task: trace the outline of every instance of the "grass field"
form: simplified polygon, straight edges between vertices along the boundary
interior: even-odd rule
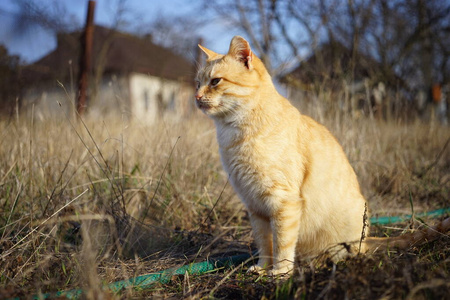
[[[277,282],[268,278],[245,274],[246,265],[196,276],[177,276],[167,285],[160,284],[144,291],[128,290],[116,295],[103,291],[101,285],[213,257],[222,257],[254,251],[248,217],[243,206],[233,192],[221,167],[213,123],[200,114],[176,123],[161,122],[152,126],[126,120],[109,118],[100,121],[86,118],[84,123],[65,119],[45,121],[22,117],[0,121],[0,298],[27,297],[35,294],[82,288],[86,291],[85,297],[96,300],[100,297],[132,299],[146,298],[299,299],[404,299],[443,299],[450,294],[450,237],[443,234],[438,240],[403,251],[380,252],[370,256],[360,256],[335,264],[328,261],[297,261],[295,275],[286,282]],[[422,212],[450,206],[450,129],[436,124],[425,124],[418,121],[407,124],[379,122],[368,118],[353,118],[343,115],[324,117],[314,112],[308,112],[325,124],[340,141],[359,178],[362,190],[368,201],[371,215],[398,215]],[[413,218],[409,223],[371,227],[371,234],[381,236],[397,235],[431,225],[439,220]]]

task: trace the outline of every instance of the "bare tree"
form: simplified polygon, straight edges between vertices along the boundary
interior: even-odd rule
[[[273,76],[280,76],[287,68],[292,67],[318,48],[319,44],[328,40],[333,41],[337,39],[349,40],[356,46],[351,48],[356,51],[363,29],[368,27],[371,9],[375,0],[367,1],[354,1],[350,0],[342,6],[342,1],[332,0],[322,0],[318,1],[308,0],[253,0],[247,1],[235,0],[233,1],[220,1],[212,3],[205,1],[205,7],[221,18],[226,19],[230,25],[238,28],[246,34],[259,55]],[[344,24],[339,21],[343,15],[348,16]]]
[[[383,65],[383,76],[386,81],[394,81],[396,77],[408,83],[409,88],[415,88],[419,86],[430,86],[434,82],[448,82],[449,71],[448,67],[449,61],[450,17],[450,4],[443,1],[435,0],[425,1],[421,0],[411,1],[397,1],[377,0],[373,10],[373,15],[370,28],[363,37],[363,52],[371,55]]]
[[[47,1],[43,3],[32,0],[17,0],[16,3],[19,8],[19,15],[15,23],[15,30],[19,32],[25,32],[35,26],[39,26],[51,32],[56,33],[69,32],[81,27],[80,20],[74,15],[69,12],[64,4],[56,0]]]
[[[169,17],[164,15],[157,15],[159,16],[149,22],[143,22],[136,30],[140,36],[150,39],[154,43],[169,49],[173,52],[182,56],[191,61],[195,61],[196,48],[199,38],[198,29],[201,25],[201,20],[195,19],[190,16],[182,15]]]
[[[243,31],[250,40],[256,51],[273,75],[279,75],[284,67],[300,62],[305,56],[316,53],[321,44],[333,45],[337,43],[349,49],[352,54],[348,69],[350,73],[363,58],[373,62],[374,66],[373,80],[389,82],[410,89],[420,85],[430,86],[433,82],[449,82],[450,2],[437,0],[397,0],[393,1],[383,0],[321,0],[317,1],[301,0],[249,0],[217,1],[213,3],[205,0],[204,6],[218,18],[226,19],[230,25]],[[316,59],[320,63],[320,56]]]
[[[292,0],[286,1],[264,0],[251,0],[247,1],[236,0],[232,1],[217,1],[213,3],[209,1],[204,1],[204,6],[218,18],[225,20],[231,26],[238,28],[245,33],[253,46],[256,52],[265,64],[270,73],[275,76],[280,75],[286,66],[293,66],[293,62],[298,62],[304,53],[302,50],[310,46],[318,41],[317,36],[321,22],[317,20],[310,21],[318,15],[316,13],[307,18],[308,13],[313,11],[315,6],[314,1],[301,1],[304,3],[299,7],[300,1]]]
[[[239,28],[247,34],[253,46],[265,64],[270,69],[272,59],[269,55],[272,49],[273,35],[273,27],[274,21],[273,14],[275,2],[269,3],[269,1],[259,0],[253,0],[247,1],[236,0],[232,1],[218,1],[214,2],[208,1],[204,1],[204,4],[207,9],[212,12],[214,16],[213,18],[225,19],[230,26]]]

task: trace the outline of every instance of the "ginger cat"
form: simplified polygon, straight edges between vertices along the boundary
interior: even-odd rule
[[[349,253],[365,252],[366,243],[362,243],[366,209],[366,202],[361,193],[355,173],[338,142],[327,129],[310,118],[303,115],[276,91],[269,74],[260,59],[254,55],[247,41],[243,37],[235,36],[226,55],[221,55],[199,45],[207,57],[206,65],[198,71],[197,80],[196,105],[215,122],[222,164],[229,176],[230,182],[248,210],[256,244],[259,251],[258,264],[251,267],[249,271],[264,272],[274,275],[292,273],[295,254],[301,257],[316,256],[331,246],[341,243],[349,243],[347,249],[343,248],[333,257],[338,260]]]

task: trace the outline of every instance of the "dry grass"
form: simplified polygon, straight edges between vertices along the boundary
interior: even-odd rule
[[[248,251],[253,248],[248,219],[242,205],[232,191],[221,168],[213,124],[203,116],[196,116],[174,124],[162,122],[153,126],[117,119],[94,120],[87,118],[85,124],[68,120],[36,120],[24,118],[0,122],[0,271],[0,298],[29,295],[82,287],[89,291],[86,297],[95,299],[101,292],[100,285],[214,256]],[[378,253],[373,257],[358,257],[335,265],[331,263],[319,265],[312,262],[298,262],[298,272],[287,282],[279,283],[245,274],[245,268],[175,279],[171,284],[142,292],[128,291],[116,297],[127,298],[172,297],[177,298],[247,298],[251,299],[296,298],[306,299],[325,298],[439,298],[449,294],[449,236],[443,236],[440,240],[421,247],[403,252]],[[450,183],[450,132],[448,128],[416,122],[409,124],[389,124],[364,118],[352,118],[339,114],[326,118],[312,111],[308,112],[329,127],[342,144],[357,173],[372,214],[392,215],[429,210],[448,206]],[[421,224],[417,222],[393,228],[373,228],[374,235],[396,234]]]

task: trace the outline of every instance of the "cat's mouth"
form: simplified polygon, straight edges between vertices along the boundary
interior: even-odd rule
[[[197,101],[197,104],[198,108],[204,111],[206,111],[212,109],[216,107],[217,106],[209,102]],[[217,105],[220,106],[220,105],[221,104]]]

